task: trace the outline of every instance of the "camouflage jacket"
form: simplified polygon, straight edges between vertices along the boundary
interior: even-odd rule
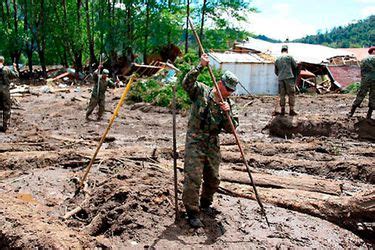
[[[5,66],[4,67],[0,69],[0,85],[5,86],[9,86],[10,83],[9,78],[10,77],[18,77],[19,75],[18,71],[15,70]]]
[[[183,88],[188,94],[192,103],[188,125],[188,130],[187,132],[189,136],[200,140],[204,140],[213,136],[217,136],[223,129],[228,133],[232,132],[229,120],[227,118],[226,114],[221,109],[219,105],[214,100],[213,88],[209,87],[202,83],[196,81],[198,76],[202,70],[202,66],[199,65],[187,73],[182,83]],[[232,119],[234,126],[238,127],[238,111],[233,101],[228,98],[226,101],[228,102],[231,108],[229,113]]]
[[[105,97],[105,93],[107,89],[108,85],[109,86],[114,88],[115,86],[114,82],[108,77],[107,78],[105,81],[102,77],[102,75],[98,75],[98,74],[94,72],[94,78],[95,84],[92,91],[92,96],[96,97],[103,98]],[[98,78],[100,78],[99,83],[99,89],[98,86]],[[99,90],[99,97],[98,94],[98,88]]]
[[[361,74],[363,78],[371,80],[375,80],[375,56],[373,55],[369,55],[368,57],[364,58],[361,62]]]
[[[299,70],[295,61],[292,56],[288,55],[280,55],[275,62],[275,73],[278,77],[279,81],[288,79],[297,78],[298,74],[299,74]]]

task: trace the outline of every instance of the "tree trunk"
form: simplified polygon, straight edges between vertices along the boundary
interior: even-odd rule
[[[201,23],[200,32],[199,37],[200,35],[200,40],[203,41],[203,37],[204,21],[206,9],[207,0],[205,0],[203,1],[202,12]],[[199,48],[199,56],[201,56],[202,52]]]
[[[68,51],[64,50],[63,57],[63,65],[64,67],[68,67],[69,66],[68,61],[68,57],[67,52]]]
[[[91,28],[89,10],[89,1],[87,0],[85,0],[86,21],[86,27],[87,35],[89,43],[89,53],[90,57],[89,64],[89,71],[92,72],[92,64],[96,63],[96,61],[94,49],[94,41],[91,32]]]
[[[359,191],[354,182],[353,188],[357,191],[350,196],[342,195],[332,195],[300,190],[267,188],[259,187],[257,188],[260,198],[264,204],[269,203],[274,205],[314,216],[327,220],[347,229],[363,234],[372,234],[374,229],[372,225],[375,217],[375,208],[374,204],[375,194],[375,189],[368,187],[364,187],[363,191]],[[247,185],[224,182],[220,184],[220,191],[229,195],[251,199],[255,199],[253,191],[251,187]]]
[[[127,27],[127,40],[130,47],[132,47],[133,41],[133,27],[132,14],[132,10],[130,2],[127,7],[127,21],[126,19]]]
[[[6,17],[7,25],[8,29],[11,29],[10,18],[10,9],[9,0],[5,0],[6,8],[6,13],[7,11]]]
[[[5,15],[4,6],[2,2],[1,3],[1,11],[2,19],[2,23],[5,24],[4,27],[6,24],[6,19]]]
[[[28,59],[29,77],[32,77],[33,67],[33,62],[32,58],[33,52],[33,46],[34,40],[33,36],[30,37],[31,41],[30,42],[26,42],[25,45],[25,51]],[[24,0],[24,30],[25,34],[27,34],[29,23],[29,12],[28,8],[27,0]],[[31,25],[31,22],[30,23]]]
[[[171,31],[172,31],[170,27],[167,34],[167,38],[168,44],[171,44]],[[175,14],[172,12],[171,5],[171,0],[168,0],[168,8],[170,13],[173,14]]]
[[[16,0],[13,0],[14,19],[14,30],[17,37],[18,33],[18,20],[17,16],[18,14],[18,10],[16,2]]]
[[[82,50],[83,52],[82,46],[79,42],[77,43],[74,41],[72,41],[73,48],[72,48],[74,56],[74,63],[76,72],[75,77],[77,80],[79,77],[79,72],[82,72],[83,68],[82,61]],[[80,36],[81,33],[81,16],[80,12],[81,8],[81,0],[77,0],[77,13],[76,11],[77,19],[77,31]]]
[[[59,6],[54,5],[54,10],[55,16],[59,25],[61,25],[62,29],[61,34],[59,34],[62,41],[61,43],[62,49],[63,51],[61,55],[59,55],[61,62],[64,67],[68,67],[68,52],[73,59],[70,48],[70,39],[67,34],[67,30],[66,23],[67,16],[66,1],[62,0],[61,5],[62,5],[63,13],[63,20],[60,18],[58,10]]]
[[[45,58],[46,38],[45,39],[46,34],[45,29],[45,15],[44,4],[44,0],[41,0],[40,3],[40,14],[39,12],[40,18],[39,22],[40,20],[38,32],[37,38],[38,37],[37,41],[38,53],[39,56],[42,69],[42,73],[43,77],[47,77],[46,63]]]
[[[14,17],[14,30],[15,34],[14,49],[12,53],[11,52],[12,59],[12,63],[16,63],[17,65],[17,69],[18,71],[18,67],[19,59],[21,54],[19,42],[18,31],[18,7],[16,1],[17,0],[13,0],[12,3],[13,3]]]
[[[187,15],[186,22],[185,39],[185,54],[188,53],[188,36],[189,26],[189,22],[188,20],[190,16],[190,0],[187,0],[187,7],[186,11]]]
[[[104,14],[103,7],[101,5],[102,2],[103,2],[105,1],[101,1],[99,3],[99,23],[102,27],[103,20],[104,18]],[[103,29],[100,29],[100,55],[104,50],[104,33]]]
[[[146,16],[145,27],[144,44],[143,59],[145,63],[146,61],[147,52],[148,42],[148,31],[149,27],[150,11],[150,0],[147,0],[146,3]]]

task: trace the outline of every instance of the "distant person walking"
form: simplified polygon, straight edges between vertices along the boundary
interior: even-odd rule
[[[366,95],[369,91],[369,107],[368,112],[366,118],[371,120],[372,113],[375,108],[375,46],[373,46],[368,50],[369,56],[365,58],[361,61],[361,83],[360,88],[354,101],[352,105],[351,110],[348,114],[348,117],[352,117],[354,114],[356,109],[360,106]]]
[[[296,62],[292,56],[288,54],[288,46],[283,44],[281,51],[282,55],[278,57],[275,63],[275,73],[278,77],[281,112],[281,115],[285,115],[285,110],[286,100],[285,96],[288,95],[289,109],[290,107],[289,115],[294,116],[298,114],[295,111],[295,83],[297,78],[299,74],[299,70]]]
[[[114,88],[115,84],[112,80],[108,78],[109,71],[107,69],[103,69],[101,75],[99,75],[99,70],[104,66],[100,65],[99,64],[99,68],[94,72],[94,78],[95,84],[92,90],[92,93],[91,98],[89,104],[87,108],[86,117],[87,120],[89,120],[89,117],[97,105],[99,106],[98,114],[97,116],[97,120],[101,120],[105,110],[105,93],[108,85],[109,86]]]
[[[20,76],[16,68],[16,64],[14,62],[13,67],[13,69],[10,68],[6,66],[4,66],[4,62],[5,60],[3,56],[0,56],[0,109],[2,110],[2,114],[3,122],[2,126],[0,129],[1,132],[5,132],[8,128],[9,122],[8,124],[11,114],[11,101],[9,87],[10,84],[9,77],[16,77]]]

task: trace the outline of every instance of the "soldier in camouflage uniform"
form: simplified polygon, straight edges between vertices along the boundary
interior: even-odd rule
[[[347,116],[352,117],[355,111],[360,105],[368,92],[369,92],[369,107],[367,115],[367,119],[371,119],[372,113],[375,108],[375,51],[375,46],[373,46],[368,50],[369,56],[361,61],[361,83],[359,91],[352,105],[351,110]]]
[[[9,67],[4,66],[4,57],[0,55],[0,107],[2,111],[3,121],[2,127],[0,129],[1,132],[5,132],[7,130],[8,126],[8,122],[10,118],[11,114],[11,101],[9,87],[10,84],[9,77],[17,77],[19,76],[18,72],[16,68],[16,64],[13,64],[13,69],[7,68]]]
[[[279,90],[281,111],[281,115],[285,115],[285,110],[286,100],[285,96],[288,95],[289,106],[290,110],[289,115],[294,116],[298,114],[295,111],[295,83],[299,73],[299,70],[295,61],[293,57],[288,54],[288,45],[283,45],[281,50],[282,54],[280,57],[278,57],[275,63],[275,73],[278,77],[279,85]]]
[[[198,76],[204,67],[208,65],[209,60],[207,55],[203,54],[199,65],[187,73],[182,83],[183,87],[188,94],[192,102],[190,115],[186,137],[185,150],[184,173],[183,202],[187,212],[189,224],[193,227],[202,227],[203,225],[198,216],[201,208],[203,212],[212,213],[211,205],[213,200],[213,196],[219,186],[219,164],[221,159],[219,143],[219,133],[223,130],[229,133],[231,132],[230,123],[225,114],[228,110],[235,128],[238,126],[238,113],[233,101],[227,98],[235,91],[238,80],[234,74],[228,71],[223,74],[218,84],[220,90],[225,102],[220,102],[219,96],[217,90],[197,81]],[[203,184],[200,202],[199,201],[199,193],[202,180],[203,175]]]
[[[114,88],[115,86],[114,82],[110,79],[108,77],[109,72],[107,69],[103,69],[102,74],[98,76],[98,71],[102,68],[101,64],[98,69],[94,73],[94,78],[95,84],[93,88],[91,98],[89,104],[87,108],[86,117],[87,120],[89,120],[89,117],[97,105],[99,105],[99,108],[97,120],[101,119],[105,110],[105,93],[108,85],[109,86]],[[99,82],[99,88],[98,85],[98,78],[100,79]]]

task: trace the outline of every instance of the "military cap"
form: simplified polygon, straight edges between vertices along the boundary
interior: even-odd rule
[[[221,80],[226,87],[234,91],[236,90],[236,86],[239,82],[238,78],[231,72],[229,71],[225,71],[221,78]]]
[[[109,70],[105,69],[103,69],[102,74],[108,75],[109,74]]]
[[[369,55],[370,54],[375,50],[375,46],[371,46],[368,51]]]
[[[282,45],[281,50],[288,50],[288,45]]]

